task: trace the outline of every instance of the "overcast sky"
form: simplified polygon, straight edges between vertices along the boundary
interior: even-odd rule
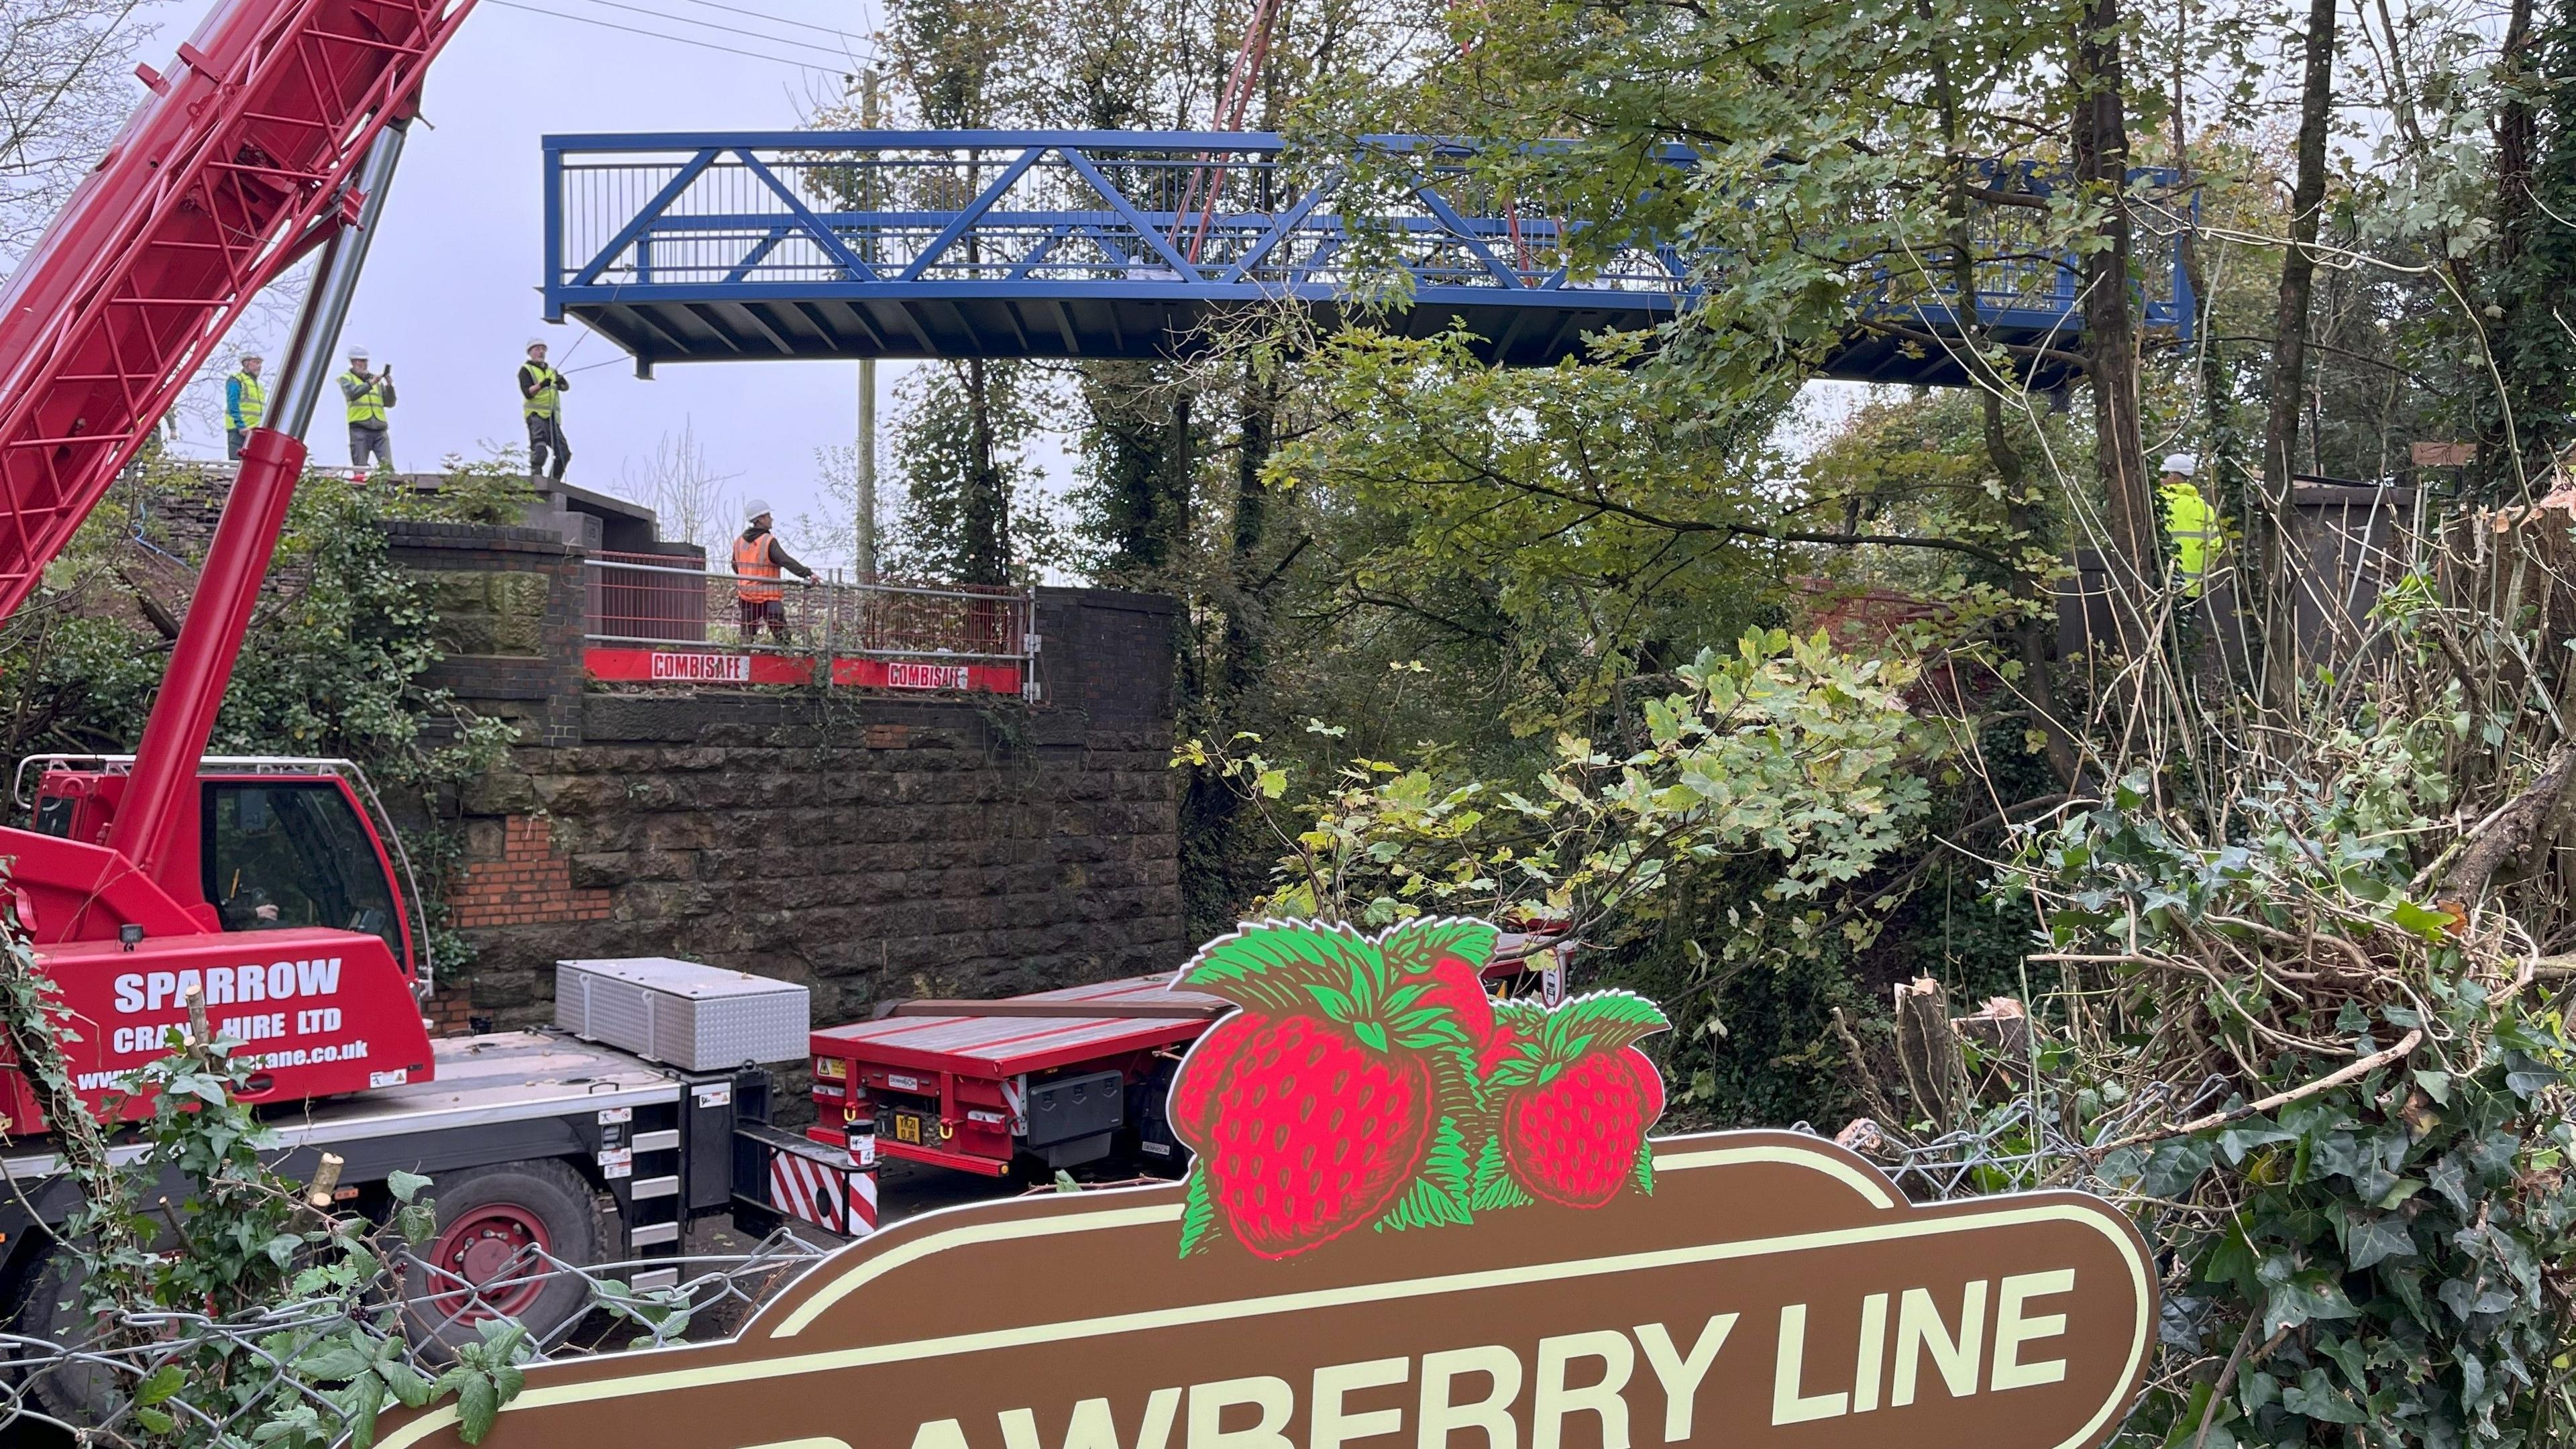
[[[662,366],[653,381],[637,381],[625,353],[574,324],[541,323],[541,135],[560,132],[788,128],[803,124],[813,102],[838,96],[857,48],[829,32],[868,37],[879,13],[872,0],[482,0],[431,72],[424,94],[425,126],[414,127],[343,338],[393,366],[400,399],[392,417],[395,458],[405,470],[433,468],[444,455],[488,456],[495,445],[525,440],[513,375],[527,340],[541,336],[572,380],[565,423],[575,456],[567,481],[611,493],[687,420],[717,470],[740,475],[728,489],[766,497],[788,518],[818,499],[816,451],[854,437],[858,365],[816,362]],[[208,7],[191,3],[165,6],[161,32],[143,52],[159,68]],[[346,463],[341,411],[327,400],[310,437],[317,462]],[[285,308],[270,306],[236,332],[224,352],[255,335],[273,355],[287,327]],[[200,405],[183,424],[186,451],[221,456],[215,409]],[[846,555],[819,540],[790,540],[802,556],[820,562]],[[690,44],[608,29],[609,24],[693,38]],[[880,393],[889,391],[902,365],[880,367]],[[800,69],[778,58],[803,59],[824,69]]]

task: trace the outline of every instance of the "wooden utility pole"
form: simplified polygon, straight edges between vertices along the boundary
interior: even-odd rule
[[[876,511],[876,360],[869,358],[860,360],[856,454],[855,505],[856,517],[855,576],[862,583],[874,583],[879,577]],[[878,126],[879,75],[872,67],[863,75],[861,127],[872,130]],[[872,183],[864,183],[863,204],[873,208],[875,201]],[[870,261],[876,259],[873,235],[866,242]]]

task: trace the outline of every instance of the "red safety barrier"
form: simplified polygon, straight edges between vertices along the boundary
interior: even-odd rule
[[[586,559],[585,664],[590,677],[601,681],[727,685],[802,685],[816,681],[818,662],[828,661],[830,684],[847,687],[946,692],[1029,694],[1037,645],[1033,594],[1027,590],[970,586],[755,579],[707,571],[684,556],[601,552]]]

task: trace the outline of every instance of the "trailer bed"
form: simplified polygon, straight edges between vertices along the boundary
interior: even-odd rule
[[[550,1033],[530,1031],[433,1040],[437,1077],[429,1082],[374,1090],[361,1095],[281,1106],[264,1115],[286,1148],[344,1143],[558,1117],[572,1111],[677,1103],[682,1085],[668,1073],[625,1054]],[[50,1175],[58,1166],[52,1153],[38,1152],[7,1157],[7,1171],[19,1180]],[[111,1148],[112,1160],[123,1165],[141,1156],[144,1144],[127,1142]]]
[[[1169,973],[1009,997],[1011,1004],[1064,1003],[1064,1015],[891,1017],[814,1031],[817,1053],[858,1056],[875,1063],[933,1072],[948,1071],[997,1078],[1033,1073],[1132,1051],[1149,1050],[1195,1039],[1209,1028],[1206,1018],[1137,1019],[1083,1014],[1082,1007],[1094,1004],[1198,1005],[1220,1010],[1231,1004],[1210,994],[1171,990]]]

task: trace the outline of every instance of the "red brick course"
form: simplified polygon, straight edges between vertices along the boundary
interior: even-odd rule
[[[610,893],[604,889],[576,889],[571,880],[569,861],[553,849],[550,819],[541,815],[511,815],[504,823],[504,849],[501,861],[469,864],[450,898],[454,929],[599,921],[611,918]]]

